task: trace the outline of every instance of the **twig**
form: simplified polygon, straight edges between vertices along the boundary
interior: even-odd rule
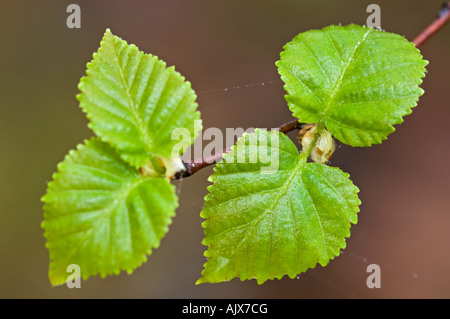
[[[222,155],[230,150],[230,148],[227,148],[222,151],[208,156],[206,157],[194,160],[195,161],[187,162],[183,161],[183,163],[185,167],[185,171],[180,171],[175,174],[173,178],[174,179],[181,179],[185,177],[189,177],[190,176],[199,170],[203,168],[213,164],[219,161],[222,157]]]
[[[187,170],[178,172],[174,175],[173,179],[179,179],[190,176],[195,173],[199,170],[203,168],[213,164],[221,160],[223,153],[229,152],[230,148],[227,148],[222,151],[202,158],[197,159],[193,161],[186,162],[182,161],[186,169]],[[302,124],[296,119],[284,124],[276,129],[285,134],[289,132],[300,128]]]
[[[450,2],[448,2],[443,4],[442,8],[439,13],[437,18],[420,34],[415,38],[413,42],[417,48],[418,47],[420,46],[424,43],[429,39],[443,27],[450,19]]]
[[[439,13],[437,18],[421,33],[414,39],[413,43],[418,47],[422,45],[443,27],[450,19],[450,2],[448,2],[443,4],[442,8]],[[206,156],[206,157],[187,162],[182,162],[187,170],[178,172],[174,175],[173,179],[179,179],[190,176],[203,168],[213,164],[221,160],[223,153],[229,152],[230,148],[227,148],[222,151],[212,155]],[[298,120],[293,120],[282,125],[278,128],[282,133],[287,133],[296,129],[300,129],[303,124],[299,123]]]

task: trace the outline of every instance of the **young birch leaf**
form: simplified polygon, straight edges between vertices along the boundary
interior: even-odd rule
[[[323,29],[301,33],[285,46],[280,59],[276,64],[287,91],[286,100],[295,117],[299,118],[301,122],[323,124],[339,141],[352,146],[368,146],[381,143],[394,129],[393,125],[403,122],[402,117],[409,114],[424,91],[419,87],[425,74],[425,67],[428,62],[423,59],[418,49],[410,42],[400,35],[355,25],[346,26],[330,26]]]
[[[207,219],[203,224],[205,235],[203,244],[209,246],[205,254],[208,259],[198,283],[227,281],[237,277],[243,280],[256,278],[259,285],[269,279],[280,278],[287,274],[291,279],[319,263],[324,266],[346,247],[345,238],[350,236],[351,223],[356,224],[360,201],[357,195],[359,190],[349,179],[349,175],[338,169],[315,163],[306,163],[306,157],[299,154],[295,145],[284,134],[259,130],[242,137],[229,153],[225,154],[223,162],[216,165],[213,175],[208,179],[214,183],[208,188],[210,192],[205,199],[205,205],[200,216]],[[262,172],[269,165],[273,166],[275,170]],[[267,156],[272,160],[267,162]]]
[[[111,144],[125,161],[137,168],[144,166],[151,158],[160,157],[173,158],[172,150],[176,144],[181,153],[190,146],[201,129],[201,125],[194,125],[197,119],[199,124],[200,114],[197,110],[196,95],[191,86],[173,67],[166,68],[166,63],[151,55],[142,53],[134,44],[129,45],[125,41],[114,35],[108,29],[102,39],[100,48],[87,68],[87,75],[80,81],[79,88],[81,92],[78,96],[81,106],[91,121],[90,126],[93,130],[102,140]],[[172,132],[180,127],[188,130],[191,139],[184,139],[180,142],[172,138]]]
[[[43,199],[45,203],[43,227],[51,260],[49,274],[50,282],[55,285],[65,283],[68,275],[67,266],[71,264],[80,265],[81,275],[84,279],[99,274],[103,277],[109,274],[118,274],[122,269],[131,272],[145,261],[152,248],[158,248],[161,239],[166,233],[178,203],[173,187],[167,179],[141,176],[137,170],[121,159],[111,147],[97,138],[93,138],[70,153],[58,166],[58,172],[54,175],[54,179],[48,186],[47,192]]]

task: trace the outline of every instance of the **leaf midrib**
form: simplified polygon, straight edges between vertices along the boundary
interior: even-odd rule
[[[131,95],[129,86],[126,82],[123,69],[119,61],[119,57],[116,46],[114,42],[114,38],[112,38],[112,42],[113,52],[118,68],[120,77],[130,106],[131,111],[137,124],[139,130],[144,140],[145,145],[150,156],[150,151],[151,140],[146,129],[144,124],[141,120],[139,115],[137,112],[137,108],[135,104]],[[123,49],[126,50],[127,48]]]
[[[103,208],[104,211],[92,225],[89,229],[85,230],[86,232],[85,236],[79,240],[78,244],[73,248],[69,254],[67,254],[65,259],[62,260],[67,264],[70,260],[79,250],[86,242],[90,237],[94,229],[96,229],[99,224],[111,216],[112,212],[114,212],[118,204],[125,198],[126,198],[133,189],[149,179],[149,177],[142,177],[130,183],[125,184],[122,190],[117,191],[118,194],[116,199],[110,204]]]
[[[288,177],[284,184],[279,188],[276,189],[278,193],[274,201],[270,207],[265,209],[264,212],[259,215],[254,221],[250,223],[249,229],[244,236],[232,251],[231,256],[235,254],[240,246],[244,243],[254,227],[269,213],[272,215],[271,222],[272,224],[273,220],[273,209],[277,206],[279,201],[283,196],[291,184],[296,175],[306,162],[306,160],[299,156],[297,158],[297,163],[292,172]],[[271,247],[271,245],[268,246]]]
[[[323,110],[319,115],[319,121],[317,131],[320,132],[325,124],[326,120],[336,94],[341,86],[343,79],[348,68],[353,60],[357,50],[366,39],[369,34],[375,29],[369,27],[369,30],[364,34],[359,42],[355,46],[351,54],[345,63],[342,69],[339,77],[334,86],[332,90],[329,98]]]

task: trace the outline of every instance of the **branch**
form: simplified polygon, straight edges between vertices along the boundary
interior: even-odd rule
[[[448,2],[443,4],[442,8],[439,13],[437,18],[420,34],[415,38],[413,42],[417,48],[418,47],[420,46],[424,43],[429,39],[443,27],[450,19],[450,2]]]
[[[442,8],[439,13],[437,18],[421,33],[413,40],[413,42],[417,48],[422,45],[442,28],[450,19],[450,2],[448,2],[443,4]],[[230,148],[227,148],[222,151],[212,155],[192,161],[186,162],[183,161],[186,170],[177,172],[172,179],[179,179],[190,176],[203,168],[211,165],[221,160],[223,153],[229,152]],[[301,129],[302,124],[297,121],[299,120],[293,120],[278,127],[279,132],[287,133],[297,129]]]
[[[230,148],[227,148],[222,151],[215,154],[211,155],[188,162],[183,162],[186,169],[185,171],[179,171],[174,175],[173,179],[179,179],[190,176],[198,171],[203,168],[213,164],[221,160],[222,159],[222,155],[230,150]],[[287,133],[300,128],[302,124],[296,119],[284,124],[276,129],[285,134]]]

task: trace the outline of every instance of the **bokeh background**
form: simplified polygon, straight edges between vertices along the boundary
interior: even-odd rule
[[[68,151],[92,135],[75,98],[78,83],[106,28],[148,53],[156,55],[178,69],[192,84],[197,93],[205,128],[274,127],[292,119],[285,102],[283,87],[274,64],[284,44],[300,32],[339,23],[366,24],[366,7],[373,1],[349,0],[308,1],[292,0],[263,1],[259,0],[159,0],[79,0],[75,1],[49,0],[16,0],[0,2],[0,298],[450,298],[450,257],[449,134],[450,25],[444,29],[420,49],[430,63],[423,87],[426,92],[413,112],[383,144],[363,149],[340,145],[331,163],[349,173],[360,190],[362,204],[358,224],[352,228],[352,234],[343,253],[324,268],[319,266],[292,280],[287,277],[258,286],[255,281],[240,282],[238,278],[227,283],[195,285],[205,261],[200,213],[212,168],[208,168],[189,178],[176,183],[181,203],[169,232],[147,262],[130,275],[125,273],[105,278],[93,277],[81,283],[81,289],[69,289],[65,286],[51,287],[47,275],[49,258],[40,224],[44,220],[41,199],[56,167]],[[401,34],[411,40],[436,17],[442,1],[399,0],[375,2],[381,6],[381,25],[385,30]],[[66,28],[66,7],[73,2],[81,6],[82,29]],[[381,266],[381,289],[370,289],[366,287],[367,267],[371,262]]]

